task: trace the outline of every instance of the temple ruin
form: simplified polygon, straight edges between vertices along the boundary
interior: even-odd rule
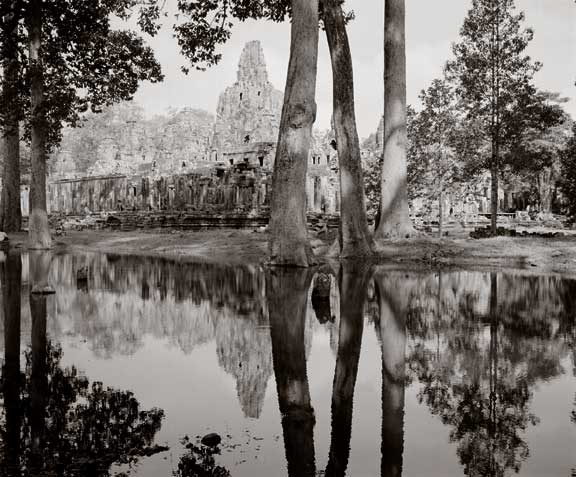
[[[70,215],[124,211],[202,211],[210,213],[228,212],[258,214],[267,212],[270,194],[271,173],[273,168],[284,93],[274,88],[269,80],[262,46],[257,40],[246,44],[240,57],[236,81],[220,94],[215,117],[204,111],[185,107],[163,123],[145,120],[142,113],[136,109],[122,111],[120,104],[117,109],[123,114],[111,114],[102,137],[95,143],[94,160],[84,172],[73,166],[79,162],[63,140],[62,146],[53,159],[52,173],[48,187],[49,212]],[[314,131],[306,186],[309,211],[333,213],[338,212],[337,162],[332,133]]]

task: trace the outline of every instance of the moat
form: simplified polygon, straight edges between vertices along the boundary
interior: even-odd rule
[[[576,280],[508,272],[441,271],[430,269],[418,271],[393,270],[356,263],[306,270],[269,269],[257,265],[231,266],[101,254],[60,253],[31,255],[9,253],[0,259],[2,392],[0,455],[1,475],[266,476],[506,476],[571,476],[576,470]],[[31,285],[43,272],[56,293],[48,295],[30,294]],[[222,440],[216,448],[202,445],[201,437],[216,432]]]

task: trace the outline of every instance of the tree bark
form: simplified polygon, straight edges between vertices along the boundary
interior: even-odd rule
[[[363,308],[370,276],[370,267],[361,263],[343,263],[340,272],[340,320],[337,359],[334,378],[332,398],[332,425],[329,458],[325,473],[326,477],[345,477],[350,451],[350,444],[352,429],[353,405],[354,392],[358,369],[362,340],[364,321]]]
[[[315,262],[307,231],[306,204],[306,176],[312,129],[316,114],[315,96],[318,48],[318,0],[292,0],[292,18],[290,56],[278,142],[272,181],[269,252],[271,265],[308,267]]]
[[[311,404],[306,364],[305,331],[308,291],[311,283],[312,274],[309,270],[287,269],[271,270],[266,274],[266,293],[269,311],[274,373],[276,381],[279,407],[282,418],[282,426],[289,477],[314,477],[315,473],[315,454],[313,433],[315,422],[315,415]]]
[[[405,0],[385,0],[384,49],[384,144],[381,183],[381,194],[380,207],[374,237],[375,241],[382,241],[389,238],[403,238],[414,234],[414,229],[409,216],[407,188],[407,144],[406,113],[406,63],[405,40]]]
[[[21,452],[20,439],[20,432],[22,420],[22,413],[20,399],[20,384],[21,380],[20,361],[21,321],[21,274],[22,268],[20,254],[8,253],[5,263],[0,264],[1,273],[4,319],[4,364],[2,372],[6,431],[4,437],[5,449],[0,473],[4,472],[7,475],[20,475],[20,456]]]
[[[48,221],[46,202],[46,145],[47,125],[45,113],[43,68],[41,56],[43,11],[42,7],[42,0],[30,0],[28,15],[29,41],[29,63],[31,106],[31,173],[29,227],[29,249],[47,249],[51,247],[51,240]]]
[[[3,125],[2,131],[3,153],[2,195],[0,201],[0,230],[7,232],[18,232],[21,227],[20,180],[20,138],[19,121],[21,113],[19,96],[20,70],[17,35],[18,31],[18,16],[13,13],[4,17],[2,26],[5,40],[2,49],[4,77],[2,95],[5,106],[1,112]],[[10,7],[15,8],[15,1]]]
[[[323,17],[331,58],[333,78],[333,117],[338,151],[341,201],[339,239],[341,257],[366,256],[371,254],[371,239],[367,220],[360,147],[356,124],[354,94],[352,60],[343,12],[340,0],[323,0],[324,12]]]

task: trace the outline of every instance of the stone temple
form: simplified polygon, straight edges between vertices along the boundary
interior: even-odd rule
[[[241,54],[235,82],[226,88],[219,96],[215,117],[208,112],[186,107],[164,120],[146,120],[141,111],[112,114],[107,123],[100,126],[101,134],[90,141],[94,144],[91,160],[78,161],[79,152],[74,151],[73,130],[66,133],[60,149],[52,158],[52,172],[49,183],[49,208],[54,212],[69,214],[123,210],[192,210],[250,212],[264,211],[269,203],[271,176],[275,156],[284,94],[269,82],[263,48],[258,40],[246,44]],[[309,210],[319,212],[338,212],[337,156],[333,133],[314,131],[309,157],[307,192]],[[78,162],[91,164],[82,171],[77,166]],[[117,105],[115,111],[130,106]]]
[[[272,154],[276,145],[283,101],[283,93],[275,89],[269,81],[263,50],[258,40],[246,45],[241,55],[237,75],[237,81],[220,95],[211,146],[212,159],[231,164],[247,161],[262,167],[271,167],[273,159]]]

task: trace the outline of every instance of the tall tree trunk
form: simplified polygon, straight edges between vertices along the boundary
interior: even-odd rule
[[[492,141],[492,150],[491,173],[491,234],[496,237],[497,233],[497,225],[498,203],[499,176],[498,172],[499,166],[499,147],[498,140],[495,136]]]
[[[312,129],[316,114],[315,96],[318,48],[318,0],[292,0],[292,18],[290,56],[278,142],[272,181],[269,252],[271,265],[307,267],[314,263],[314,256],[308,239],[306,211],[306,176]]]
[[[0,201],[0,230],[7,232],[17,232],[21,229],[20,175],[19,119],[21,114],[19,89],[20,81],[20,65],[18,55],[18,16],[14,12],[4,17],[2,26],[4,38],[4,42],[2,51],[4,76],[2,93],[4,106],[1,112],[3,125],[2,129],[3,155],[4,162],[2,178],[2,195]],[[10,6],[15,10],[15,1]]]
[[[47,124],[45,115],[43,66],[41,58],[43,9],[43,0],[30,0],[28,13],[29,35],[29,63],[31,106],[31,173],[29,227],[29,248],[36,249],[47,249],[51,247],[51,240],[48,221],[46,202],[46,146]]]
[[[381,194],[380,207],[374,237],[375,241],[382,241],[388,238],[403,238],[414,234],[414,229],[409,216],[407,188],[407,149],[406,108],[406,63],[405,40],[405,0],[385,0],[384,47],[384,144],[381,183]]]
[[[328,477],[345,477],[349,458],[352,423],[354,390],[356,381],[361,348],[364,322],[363,307],[367,290],[370,268],[363,263],[343,263],[340,273],[340,319],[338,347],[332,397],[332,425],[329,458],[325,474]]]
[[[339,240],[341,257],[366,256],[371,254],[371,239],[367,220],[360,147],[356,124],[355,111],[352,58],[340,0],[323,0],[324,13],[323,18],[331,57],[333,78],[333,115],[339,161],[341,202],[340,209],[340,227]]]
[[[20,368],[21,312],[21,274],[22,268],[20,254],[8,253],[5,263],[0,264],[1,275],[4,319],[4,365],[2,370],[3,392],[5,412],[5,421],[6,431],[4,437],[5,446],[3,460],[0,471],[4,475],[16,476],[20,475],[20,431],[22,419],[20,396],[21,373]]]
[[[444,201],[443,186],[441,182],[440,186],[439,203],[439,237],[442,238],[443,232],[443,199]]]
[[[381,477],[398,477],[402,476],[404,441],[405,374],[406,321],[407,301],[408,294],[405,288],[405,284],[390,280],[384,275],[380,273],[375,276],[375,281],[379,298],[380,320],[380,339],[382,350],[382,432],[381,455]]]
[[[311,403],[306,365],[305,332],[307,301],[312,275],[309,270],[287,269],[271,270],[266,274],[266,293],[269,311],[274,373],[276,381],[279,406],[282,419],[284,441],[289,477],[313,477],[315,473],[315,456],[313,432],[315,423],[315,416]]]

